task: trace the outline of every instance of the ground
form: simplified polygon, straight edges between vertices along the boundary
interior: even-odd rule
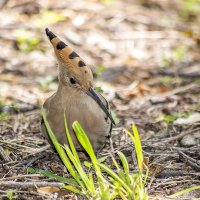
[[[134,161],[134,151],[123,129],[130,130],[133,122],[137,125],[139,130],[144,152],[145,162],[150,171],[147,187],[148,193],[151,199],[168,199],[169,195],[181,190],[194,186],[200,185],[200,28],[199,1],[139,0],[120,0],[90,0],[64,1],[38,0],[26,1],[6,0],[0,2],[1,9],[0,16],[0,44],[1,48],[0,61],[0,189],[1,198],[7,199],[10,190],[14,191],[13,195],[18,199],[62,199],[64,195],[69,199],[78,199],[72,194],[62,190],[52,194],[44,194],[40,188],[49,182],[58,189],[59,184],[55,180],[43,177],[37,174],[27,174],[27,166],[51,171],[57,174],[67,176],[67,172],[56,154],[43,137],[40,130],[40,105],[57,89],[57,67],[52,48],[44,32],[46,26],[58,35],[78,53],[91,67],[94,73],[96,86],[101,87],[103,94],[110,103],[119,121],[112,133],[113,150],[119,149],[126,154],[131,166]],[[200,198],[200,191],[196,190],[180,197],[180,199]],[[110,150],[110,143],[99,155],[106,155]],[[33,186],[35,181],[40,181],[41,185],[37,188]]]

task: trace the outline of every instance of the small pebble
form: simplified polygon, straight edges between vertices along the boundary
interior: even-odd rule
[[[197,142],[193,134],[189,135],[187,135],[182,138],[181,142],[180,142],[182,146],[187,146],[187,147],[196,145],[197,143]]]

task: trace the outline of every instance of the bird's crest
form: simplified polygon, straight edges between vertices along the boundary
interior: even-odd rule
[[[79,67],[83,67],[87,66],[86,64],[76,52],[72,50],[69,46],[62,41],[52,32],[47,28],[45,30],[48,37],[54,48],[55,53],[58,59],[61,63],[66,64],[69,66],[67,67],[72,67],[76,66]]]
[[[80,78],[80,82],[87,87],[91,86],[91,85],[93,81],[93,76],[90,68],[77,53],[66,44],[62,41],[52,32],[47,28],[45,30],[48,37],[50,41],[54,48],[55,53],[59,64],[61,64],[61,66],[66,67],[68,71],[72,72],[79,80]]]

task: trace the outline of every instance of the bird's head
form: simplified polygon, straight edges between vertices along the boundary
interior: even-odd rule
[[[47,28],[45,29],[46,33],[50,41],[54,48],[55,54],[58,62],[59,68],[59,78],[60,84],[67,87],[68,86],[73,88],[75,89],[88,91],[90,87],[93,87],[93,77],[92,72],[89,66],[82,60],[80,56],[67,45],[62,41],[52,32]]]
[[[72,90],[77,91],[83,92],[89,96],[97,102],[97,103],[106,114],[111,120],[114,124],[114,121],[105,104],[101,99],[97,93],[93,88],[93,75],[91,70],[89,66],[85,63],[81,57],[66,44],[62,41],[52,32],[47,28],[45,30],[48,37],[52,45],[53,45],[55,54],[58,62],[59,68],[59,80],[60,84],[64,87],[70,87]]]

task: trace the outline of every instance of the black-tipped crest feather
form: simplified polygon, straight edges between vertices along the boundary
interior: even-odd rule
[[[48,30],[50,29],[46,28],[45,30],[46,34],[50,40],[51,40],[57,36],[52,32]]]

